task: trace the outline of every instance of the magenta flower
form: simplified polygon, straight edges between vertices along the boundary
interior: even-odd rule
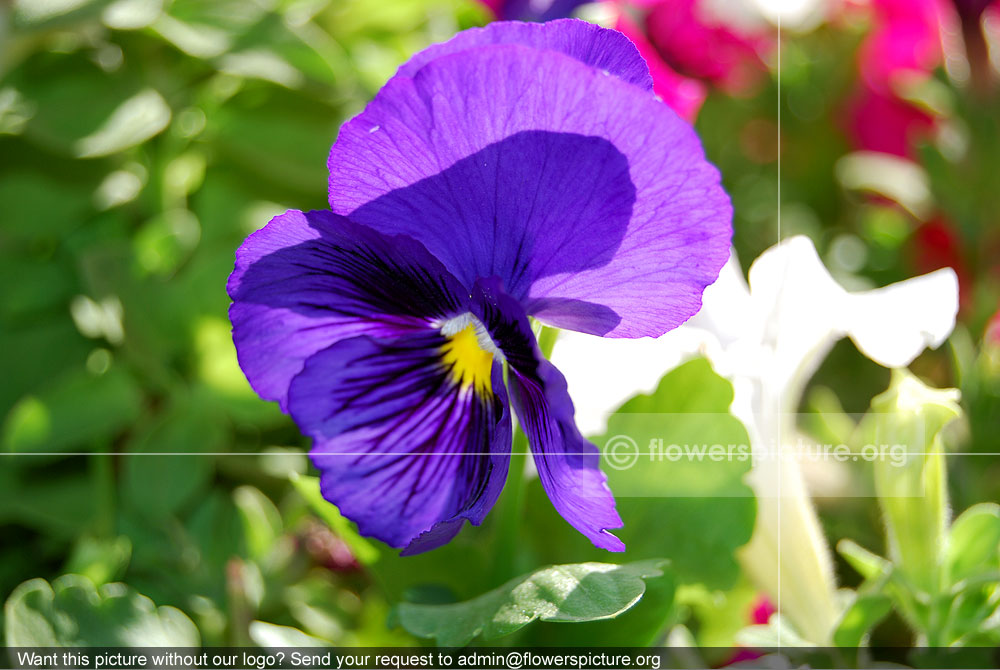
[[[738,93],[752,86],[765,71],[759,53],[767,48],[769,40],[762,34],[744,34],[727,25],[709,12],[704,3],[698,0],[658,0],[647,4],[649,8],[645,20],[646,34],[664,62],[672,69],[682,75],[706,81],[730,93]]]
[[[328,158],[330,211],[286,211],[242,244],[228,285],[234,338],[242,370],[261,397],[278,402],[313,441],[312,460],[321,473],[321,492],[365,533],[412,554],[441,546],[457,534],[465,521],[481,524],[504,486],[510,458],[513,411],[528,438],[542,485],[559,514],[597,546],[617,552],[625,547],[609,530],[622,526],[595,449],[578,431],[564,376],[540,354],[528,316],[555,326],[610,337],[659,336],[692,316],[729,255],[731,206],[691,127],[653,96],[649,72],[634,46],[620,34],[574,19],[539,24],[504,22],[462,32],[448,42],[424,50],[405,63],[361,114],[344,124]]]
[[[848,129],[852,142],[857,149],[891,154],[902,157],[913,158],[913,147],[920,138],[928,135],[934,128],[935,118],[927,111],[894,95],[876,92],[866,85],[861,85],[848,103]]]
[[[683,118],[689,121],[694,121],[707,95],[707,86],[699,80],[683,76],[674,71],[660,56],[657,50],[641,31],[627,15],[623,13],[618,18],[616,28],[632,41],[647,64],[653,81],[653,91],[672,109]]]
[[[873,0],[875,27],[859,48],[859,64],[861,80],[848,109],[849,134],[857,148],[910,157],[916,141],[934,128],[934,118],[929,112],[906,100],[900,94],[905,86],[928,77],[942,61],[941,28],[948,15],[942,0]]]
[[[1000,347],[1000,310],[998,310],[991,320],[987,327],[986,334],[986,340],[991,346]]]

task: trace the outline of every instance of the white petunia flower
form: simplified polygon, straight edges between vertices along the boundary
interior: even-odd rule
[[[835,600],[835,584],[830,557],[796,459],[774,457],[788,452],[796,442],[795,412],[808,381],[838,339],[849,336],[864,355],[887,367],[905,367],[927,347],[938,347],[952,331],[958,307],[958,282],[954,271],[945,269],[875,290],[853,293],[846,291],[829,274],[808,237],[790,237],[762,254],[750,267],[748,288],[734,255],[714,284],[705,291],[703,309],[686,324],[657,340],[614,340],[563,331],[553,353],[553,361],[566,376],[581,430],[590,435],[604,432],[608,416],[632,395],[652,391],[665,372],[696,353],[705,355],[719,374],[729,379],[734,387],[733,413],[746,425],[755,461],[749,479],[759,503],[753,539],[741,551],[740,559],[750,576],[772,597],[805,638],[817,644],[827,644],[840,612]],[[602,378],[602,384],[586,383],[596,375]]]

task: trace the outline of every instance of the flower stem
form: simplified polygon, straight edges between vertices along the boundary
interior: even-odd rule
[[[514,431],[508,477],[498,503],[497,516],[497,545],[495,557],[492,583],[501,584],[516,575],[516,550],[519,543],[518,531],[524,504],[524,477],[528,448],[528,439],[519,426]]]

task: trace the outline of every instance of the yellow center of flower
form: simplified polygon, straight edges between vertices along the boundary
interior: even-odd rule
[[[493,354],[483,349],[480,344],[475,325],[471,324],[448,337],[446,342],[441,348],[443,362],[457,384],[464,388],[473,387],[477,393],[491,393],[491,377]]]

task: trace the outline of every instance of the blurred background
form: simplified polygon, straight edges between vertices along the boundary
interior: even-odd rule
[[[359,111],[409,54],[466,28],[499,18],[546,20],[571,15],[619,28],[635,41],[656,79],[656,93],[694,125],[736,206],[734,245],[745,267],[780,236],[807,234],[830,270],[851,291],[883,285],[942,267],[958,273],[962,296],[957,328],[946,346],[923,355],[911,369],[938,387],[960,386],[966,416],[960,447],[965,452],[997,453],[1000,414],[1000,4],[974,0],[638,0],[600,3],[489,0],[0,0],[0,598],[25,581],[80,574],[88,582],[60,582],[65,589],[124,582],[154,629],[169,642],[220,644],[417,644],[418,638],[395,625],[393,606],[401,600],[443,602],[480,593],[545,562],[581,558],[544,545],[546,524],[558,523],[547,504],[524,546],[499,545],[498,566],[456,562],[494,522],[464,532],[456,546],[405,563],[319,504],[308,476],[307,443],[275,405],[259,401],[237,366],[227,318],[226,280],[241,240],[285,209],[326,208],[326,156],[342,122]],[[654,633],[586,624],[572,633],[523,633],[501,643],[587,640],[589,644],[662,642],[662,633],[682,623],[699,645],[734,646],[734,632],[767,608],[733,563],[708,576],[693,570],[649,598],[671,601],[655,620]],[[838,398],[838,411],[863,412],[890,374],[841,341],[810,384],[802,410],[821,411]],[[869,548],[883,545],[879,511],[864,497],[819,500],[830,541],[850,536]],[[949,461],[953,504],[956,511],[1000,496],[1000,461],[996,458]],[[888,644],[910,643],[904,626],[890,621],[874,640]],[[95,634],[102,641],[131,640],[113,617]],[[747,538],[735,531],[708,550],[728,556]],[[148,608],[138,594],[179,610],[188,622],[170,626],[176,610]],[[442,587],[439,573],[459,572],[465,587]],[[151,456],[142,453],[203,452],[205,456]],[[859,581],[838,563],[846,585]]]

